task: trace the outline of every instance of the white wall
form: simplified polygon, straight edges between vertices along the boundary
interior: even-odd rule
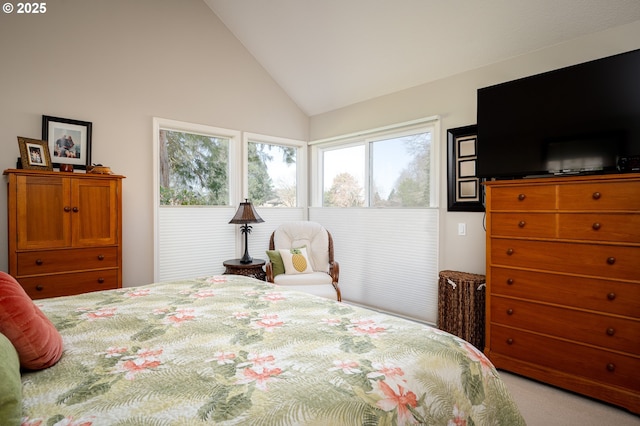
[[[123,255],[124,259],[123,280],[125,286],[148,283],[153,280],[152,116],[302,140],[308,140],[308,119],[220,21],[202,0],[115,0],[101,1],[67,0],[47,2],[47,12],[39,16],[0,13],[0,169],[14,168],[19,154],[16,136],[41,139],[41,115],[48,115],[93,122],[92,161],[110,166],[115,173],[125,175],[123,194]],[[0,186],[0,263],[0,270],[7,271],[6,184]]]
[[[499,63],[430,83],[323,114],[310,117],[310,140],[321,139],[362,130],[434,115],[441,115],[441,173],[440,204],[441,209],[440,232],[440,270],[449,269],[475,273],[485,273],[485,232],[483,226],[484,214],[477,213],[446,212],[447,204],[446,157],[447,129],[476,124],[476,92],[479,88],[615,54],[640,48],[640,20],[630,24],[587,36]],[[467,224],[467,236],[457,236],[457,225],[460,221]],[[545,117],[530,117],[534,122]],[[416,54],[430,54],[427,52],[416,52]]]

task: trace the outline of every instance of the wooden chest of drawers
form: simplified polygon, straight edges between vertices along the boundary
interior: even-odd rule
[[[33,299],[68,295],[92,291],[118,288],[122,286],[122,204],[121,183],[124,176],[53,172],[34,170],[6,170],[8,185],[8,223],[9,273],[17,279]]]
[[[487,219],[487,279],[485,352],[497,367],[615,404],[640,414],[640,174],[631,174],[486,182]]]

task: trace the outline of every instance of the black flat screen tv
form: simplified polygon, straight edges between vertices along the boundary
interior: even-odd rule
[[[640,154],[640,49],[480,89],[477,93],[477,176],[483,178],[509,178],[596,173],[617,173],[623,171],[636,171]]]

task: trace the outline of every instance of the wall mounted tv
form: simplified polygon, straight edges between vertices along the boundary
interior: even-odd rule
[[[625,53],[480,89],[477,93],[477,124],[478,128],[477,175],[483,178],[515,178],[552,175],[598,173],[616,173],[622,171],[638,171],[638,157],[640,153],[640,49]]]

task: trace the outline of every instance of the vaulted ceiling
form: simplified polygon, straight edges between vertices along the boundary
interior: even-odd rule
[[[640,0],[278,0],[203,0],[303,111],[311,116],[453,75],[530,52],[588,34],[640,20]]]

